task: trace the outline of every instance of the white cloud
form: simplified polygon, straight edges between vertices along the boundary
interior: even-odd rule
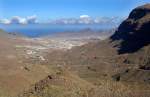
[[[94,18],[94,22],[100,24],[110,23],[109,22],[111,23],[112,21],[112,19],[107,17],[100,17],[95,19]]]
[[[10,19],[10,24],[26,24],[27,23],[26,18],[24,18],[17,16],[15,16]]]
[[[10,19],[2,19],[1,18],[0,23],[5,24],[30,24],[37,23],[37,16],[35,15],[31,16],[29,16],[25,18],[20,17],[18,16],[14,16]]]
[[[81,14],[80,19],[89,18],[91,17],[88,15],[82,15]]]
[[[94,19],[94,23],[99,24],[107,24],[110,25],[108,24],[112,25],[116,25],[120,24],[123,20],[122,18],[118,17],[99,17]]]
[[[78,20],[75,18],[65,18],[67,19],[64,18],[62,19],[54,20],[49,22],[49,23],[56,24],[77,24]]]
[[[115,25],[121,23],[121,21],[124,19],[117,17],[101,17],[93,18],[88,15],[82,15],[77,18],[65,18],[54,20],[52,20],[46,23],[53,24],[106,24],[110,25],[108,24]],[[38,23],[37,16],[35,15],[31,16],[29,16],[25,18],[17,16],[15,16],[10,19],[0,19],[0,23],[5,24],[33,24]]]
[[[37,23],[37,17],[38,16],[35,15],[27,17],[26,22],[29,24]]]
[[[58,24],[89,24],[93,23],[93,21],[91,17],[87,15],[82,15],[78,18],[65,18],[52,21],[49,23]]]
[[[0,23],[5,24],[10,24],[10,20],[6,19],[2,19],[1,18]]]
[[[88,15],[81,15],[78,21],[78,23],[83,24],[89,24],[93,23],[93,22],[92,18]]]
[[[88,15],[83,15],[79,16],[79,18],[66,18],[55,20],[54,20],[48,23],[57,24],[111,24],[111,25],[115,24],[119,22],[120,21],[117,21],[121,19],[118,17],[101,17],[93,18]]]

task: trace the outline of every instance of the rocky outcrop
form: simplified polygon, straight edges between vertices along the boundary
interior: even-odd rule
[[[118,29],[115,33],[115,34],[111,36],[111,38],[114,42],[115,41],[121,40],[121,43],[119,45],[119,52],[120,54],[125,53],[130,53],[135,52],[144,46],[149,45],[150,43],[150,4],[147,4],[136,8],[132,11],[127,19],[120,25]]]

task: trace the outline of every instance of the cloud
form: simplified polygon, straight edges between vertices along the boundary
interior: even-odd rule
[[[37,23],[37,17],[38,16],[35,15],[27,17],[26,21],[28,24],[32,24]]]
[[[1,19],[0,22],[2,24],[10,24],[10,20],[6,19]]]
[[[26,18],[22,18],[18,16],[15,16],[10,19],[10,24],[27,24]]]
[[[113,19],[110,17],[101,17],[94,19],[94,22],[100,24],[104,24],[113,23]]]
[[[101,17],[93,18],[88,15],[82,15],[80,16],[78,17],[80,18],[66,18],[55,20],[54,20],[48,23],[57,24],[102,24],[105,25],[103,24],[108,25],[119,25],[117,24],[121,23],[122,20],[124,20],[119,17]]]
[[[93,18],[88,15],[82,15],[77,18],[65,18],[54,20],[52,20],[45,23],[52,24],[95,24],[110,25],[118,25],[122,22],[124,18],[116,17],[99,17]],[[0,23],[5,24],[32,24],[39,23],[37,19],[37,16],[35,15],[31,15],[33,16],[29,16],[25,18],[17,16],[15,16],[10,19],[0,19]],[[40,23],[42,23],[41,21]]]
[[[90,16],[88,15],[82,15],[81,14],[80,19],[90,18]]]
[[[77,24],[78,20],[75,18],[65,18],[61,19],[55,20],[49,22],[49,23],[54,24]]]
[[[18,16],[14,16],[10,19],[2,19],[1,18],[0,23],[5,24],[32,24],[37,23],[37,16],[35,15],[31,16],[29,16],[25,18],[20,17]]]
[[[93,23],[93,21],[91,17],[87,15],[82,15],[78,18],[64,18],[51,21],[48,23],[57,24],[89,24]]]
[[[83,24],[89,24],[93,23],[93,21],[91,17],[87,15],[81,15],[78,21],[78,23]]]

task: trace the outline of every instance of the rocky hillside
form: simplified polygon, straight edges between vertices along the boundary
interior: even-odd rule
[[[149,34],[150,28],[150,4],[147,4],[136,8],[132,11],[127,19],[121,24],[116,32],[112,37],[111,35],[111,39],[113,42],[117,42],[118,43],[114,46],[118,47],[118,52],[120,55],[119,59],[123,59],[123,63],[132,65],[133,67],[128,70],[128,72],[122,72],[117,75],[117,78],[118,76],[120,80],[129,81],[136,81],[149,83],[150,81],[150,32]]]
[[[135,52],[144,46],[149,45],[150,43],[150,32],[149,34],[150,28],[150,4],[146,4],[146,5],[135,8],[130,14],[128,18],[121,24],[116,32],[111,38],[113,41],[123,40],[122,41],[119,46],[120,46],[119,53],[130,53]]]

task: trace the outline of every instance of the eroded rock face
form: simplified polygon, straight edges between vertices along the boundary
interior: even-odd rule
[[[118,29],[115,33],[115,34],[111,36],[111,38],[113,41],[118,40],[122,40],[120,44],[119,45],[120,49],[119,47],[119,52],[120,54],[125,53],[130,53],[134,52],[138,50],[144,46],[149,45],[150,43],[150,4],[147,4],[136,8],[132,11],[127,19],[120,25]]]

